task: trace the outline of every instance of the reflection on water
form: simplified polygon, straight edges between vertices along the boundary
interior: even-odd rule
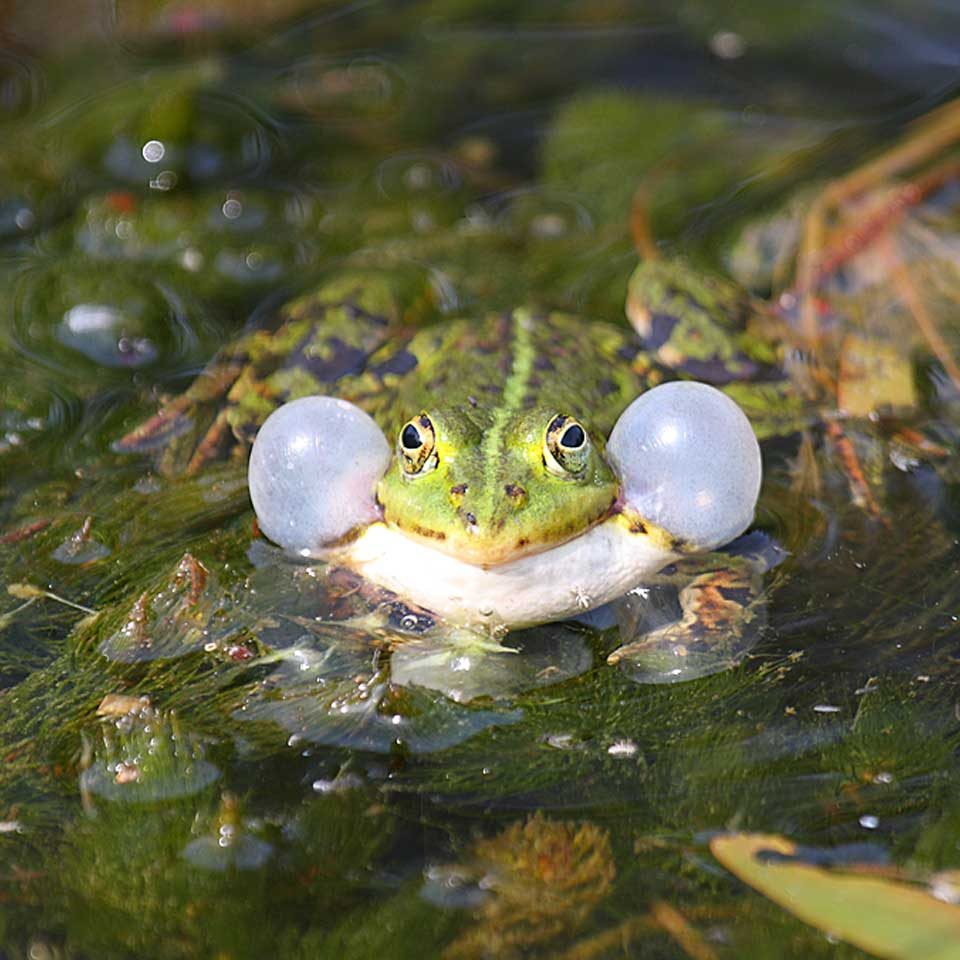
[[[934,113],[910,154],[858,189],[821,189],[895,143],[910,121],[950,99],[960,21],[951,5],[695,3],[359,3],[51,3],[4,10],[0,63],[0,560],[0,846],[4,949],[10,956],[185,957],[794,957],[838,955],[822,933],[738,884],[709,853],[721,830],[784,835],[833,871],[869,861],[945,891],[958,862],[956,686],[960,607],[957,480],[958,216],[955,112]],[[746,612],[721,637],[681,630],[688,609],[716,609],[717,583],[680,564],[641,592],[580,621],[502,634],[460,630],[340,569],[285,560],[254,528],[242,463],[212,461],[186,477],[187,447],[216,428],[222,383],[201,379],[208,392],[130,454],[116,441],[187,387],[219,348],[251,328],[271,329],[277,306],[351,264],[396,269],[415,290],[405,323],[532,304],[620,322],[636,253],[685,254],[697,268],[729,272],[775,308],[764,315],[791,346],[763,361],[789,368],[795,406],[768,407],[776,385],[737,394],[769,436],[757,531],[726,552],[738,576],[723,585]],[[819,228],[829,257],[808,255]]]

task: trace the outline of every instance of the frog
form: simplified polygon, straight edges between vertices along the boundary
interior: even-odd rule
[[[751,523],[760,483],[760,457],[754,430],[737,405],[706,382],[741,391],[738,401],[749,402],[748,383],[763,401],[786,395],[774,348],[754,336],[750,301],[736,302],[721,281],[706,284],[681,263],[639,266],[629,287],[635,309],[643,290],[673,311],[684,305],[684,322],[670,324],[654,309],[650,330],[529,306],[451,318],[431,316],[431,290],[394,271],[364,268],[344,271],[281,307],[271,323],[226,347],[189,388],[115,444],[124,452],[159,450],[165,472],[196,474],[217,458],[250,459],[251,494],[261,532],[297,556],[344,566],[461,629],[494,633],[577,617],[647,585],[671,583],[679,593],[681,618],[658,636],[676,655],[731,644],[751,618],[763,588],[756,565],[715,550],[738,537]],[[639,441],[626,416],[638,401],[682,384],[707,391],[704,411],[693,401],[693,423],[665,428],[690,437],[689,444],[715,450],[707,473],[735,491],[707,531],[674,519],[681,496],[648,460],[632,473],[630,445]],[[309,517],[291,521],[281,495],[256,493],[291,468],[272,455],[256,456],[275,416],[318,398],[332,400],[338,416],[311,431],[368,435],[379,454],[340,490],[335,465],[356,455],[327,450],[305,466],[310,484],[316,474],[334,478],[309,499],[335,502],[333,527],[314,536]],[[635,637],[610,654],[611,663],[644,654]],[[654,478],[654,505],[629,490]],[[669,396],[658,405],[670,413],[678,405]],[[278,440],[285,456],[292,441]],[[282,531],[294,525],[293,542]]]

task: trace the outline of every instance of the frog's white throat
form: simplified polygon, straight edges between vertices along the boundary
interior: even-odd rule
[[[466,625],[490,624],[517,627],[569,617],[609,602],[639,585],[679,555],[666,547],[667,539],[651,532],[633,532],[623,517],[614,517],[573,539],[545,551],[486,568],[470,564],[413,539],[382,522],[372,523],[355,541],[328,554],[329,560],[352,568],[366,578],[447,619]]]

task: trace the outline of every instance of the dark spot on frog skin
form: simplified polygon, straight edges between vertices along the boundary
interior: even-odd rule
[[[710,360],[702,360],[688,359],[680,365],[684,371],[699,380],[716,385],[728,383],[737,380],[752,379],[756,371],[756,365],[747,360],[741,354],[726,361],[719,358],[714,358]]]
[[[293,365],[303,366],[315,379],[326,382],[331,382],[345,376],[357,375],[363,371],[368,358],[367,351],[357,348],[335,337],[328,339],[325,344],[328,355],[321,357],[305,350],[314,337],[311,331],[293,354]]]
[[[635,519],[630,522],[629,531],[631,534],[644,535],[647,533],[647,529],[644,523],[639,519]]]
[[[381,327],[386,327],[390,325],[391,321],[387,316],[379,313],[370,313],[358,304],[352,301],[347,300],[342,302],[341,306],[352,319],[360,320],[366,324],[372,324]]]
[[[461,483],[450,487],[449,494],[454,497],[460,497],[467,493],[468,487],[467,483]]]
[[[376,368],[376,372],[381,375],[386,374],[404,375],[416,368],[418,361],[415,355],[404,349],[399,352],[382,363]]]
[[[525,499],[527,495],[526,491],[522,485],[515,483],[508,483],[503,487],[506,494],[511,500],[518,501]]]
[[[541,354],[534,359],[534,368],[539,371],[547,372],[551,372],[555,370],[555,366],[549,356]]]
[[[475,514],[471,512],[467,512],[465,516],[466,522],[472,526],[475,526],[477,522]]]
[[[775,365],[757,363],[742,353],[738,353],[728,361],[717,360],[709,361],[688,360],[683,366],[684,371],[696,378],[714,384],[723,384],[739,380],[749,380],[755,382],[781,382],[784,378],[783,370]]]
[[[618,388],[616,383],[607,377],[599,382],[598,387],[598,391],[603,398],[617,392]]]
[[[678,318],[674,315],[663,313],[653,313],[650,319],[650,328],[648,336],[644,338],[645,346],[653,350],[657,349],[664,345],[669,339],[678,322]]]
[[[422,537],[431,539],[442,540],[446,540],[446,534],[442,532],[414,524],[405,525],[405,528]]]
[[[517,542],[517,549],[521,549],[525,547],[529,544],[529,540],[526,538],[520,538]]]

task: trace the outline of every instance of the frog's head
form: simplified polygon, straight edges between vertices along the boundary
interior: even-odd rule
[[[376,491],[387,524],[472,564],[491,565],[543,550],[575,537],[608,516],[618,500],[619,482],[602,455],[603,438],[592,435],[589,424],[564,411],[540,407],[486,417],[469,405],[420,411],[396,429],[394,457]]]
[[[489,567],[569,541],[617,512],[632,516],[631,526],[643,532],[650,524],[669,535],[673,548],[713,549],[741,533],[751,522],[760,484],[760,453],[751,426],[737,405],[714,387],[688,382],[663,384],[640,396],[623,412],[606,443],[573,415],[541,407],[496,413],[485,418],[469,406],[419,412],[397,427],[393,450],[377,423],[352,404],[331,397],[307,397],[278,408],[263,425],[252,450],[249,472],[250,492],[260,525],[268,537],[291,551],[310,557],[380,519],[409,535],[469,563]]]

